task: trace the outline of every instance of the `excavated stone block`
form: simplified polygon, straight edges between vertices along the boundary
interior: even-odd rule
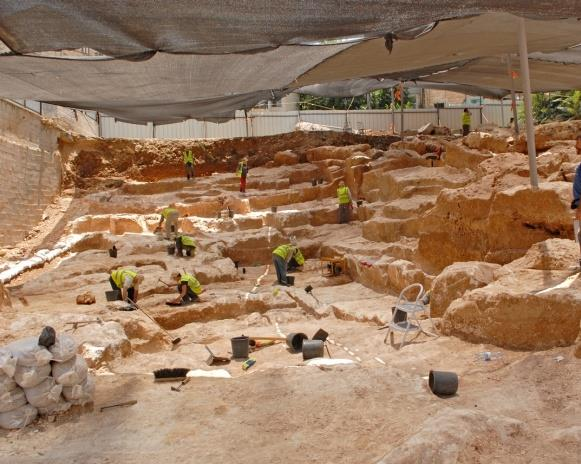
[[[354,145],[341,147],[329,146],[323,146],[307,150],[306,157],[309,162],[330,159],[335,159],[344,160],[351,156],[356,152],[366,152],[372,147],[367,144],[360,144],[358,145]]]
[[[495,279],[494,272],[499,269],[501,265],[473,261],[471,262],[465,262],[455,263],[445,268],[435,279],[432,286],[430,304],[430,308],[432,317],[441,317],[444,313],[452,301],[463,296],[467,291],[486,286]]]
[[[427,148],[425,142],[416,137],[407,137],[402,141],[395,142],[390,145],[390,149],[410,150],[414,151],[420,155],[423,155],[427,153]]]
[[[451,303],[444,315],[442,323],[442,333],[453,335],[474,343],[489,343],[510,349],[535,350],[549,349],[558,346],[569,346],[574,343],[579,333],[579,326],[581,319],[581,283],[575,280],[569,286],[558,288],[571,275],[566,271],[557,271],[522,270],[507,275],[485,287],[473,290]]]
[[[484,153],[480,151],[468,148],[462,145],[455,143],[448,143],[446,146],[446,153],[444,163],[449,166],[461,169],[469,169],[474,170],[484,161],[495,156],[490,153]]]
[[[365,239],[373,241],[393,242],[399,240],[401,236],[412,236],[417,234],[417,221],[414,219],[402,219],[380,218],[376,217],[363,223],[362,228],[362,235]]]
[[[299,156],[290,150],[287,150],[275,153],[273,160],[276,166],[289,165],[293,165],[298,164],[299,160]]]
[[[86,326],[80,327],[75,331],[75,338],[80,345],[80,351],[90,368],[97,368],[119,357],[127,357],[132,353],[131,344],[121,325],[118,322],[111,321],[101,324],[87,324]]]
[[[486,150],[496,153],[505,153],[509,151],[509,146],[506,137],[500,137],[490,134],[482,132],[472,132],[463,138],[463,144],[472,149],[481,150],[479,151]]]

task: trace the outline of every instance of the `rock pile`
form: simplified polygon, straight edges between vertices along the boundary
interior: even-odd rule
[[[42,341],[35,337],[18,340],[0,349],[0,427],[8,429],[22,428],[30,424],[39,415],[55,415],[66,411],[73,405],[82,405],[92,402],[95,386],[93,378],[88,375],[88,367],[82,356],[77,355],[78,346],[74,338],[65,334],[56,337],[48,348],[38,343]]]

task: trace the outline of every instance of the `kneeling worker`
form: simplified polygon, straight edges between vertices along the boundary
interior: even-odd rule
[[[189,302],[193,302],[199,300],[199,295],[203,292],[203,288],[195,276],[187,273],[173,272],[170,278],[178,283],[178,290],[181,294],[172,303],[179,304]]]
[[[294,258],[299,266],[303,265],[305,261],[303,256],[298,247],[292,244],[283,244],[273,250],[273,262],[276,272],[278,284],[283,285],[288,285],[286,273],[287,275],[288,264],[291,259]]]
[[[175,203],[170,203],[169,207],[165,208],[160,212],[161,216],[160,221],[156,230],[160,229],[164,221],[164,219],[166,223],[165,228],[165,235],[167,239],[170,239],[172,233],[176,233],[178,229],[178,224],[179,212],[175,207]]]
[[[137,302],[139,295],[139,284],[144,281],[143,275],[131,270],[121,268],[111,272],[109,281],[113,290],[121,290],[121,300],[125,301],[128,298],[134,302]]]
[[[193,238],[185,235],[177,235],[175,242],[176,248],[176,252],[177,256],[182,257],[183,255],[183,250],[185,250],[187,256],[193,256],[197,245]]]

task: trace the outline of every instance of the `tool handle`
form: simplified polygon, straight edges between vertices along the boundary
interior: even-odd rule
[[[118,407],[129,406],[137,404],[137,400],[132,400],[124,402],[100,407],[100,410],[101,412],[106,409]]]
[[[281,337],[263,336],[250,336],[249,339],[252,340],[256,341],[257,340],[263,340],[282,341],[286,341],[286,337]]]

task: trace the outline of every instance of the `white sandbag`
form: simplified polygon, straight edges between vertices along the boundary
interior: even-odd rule
[[[26,404],[18,408],[7,412],[0,413],[0,427],[7,429],[17,429],[25,427],[34,421],[38,413],[37,409],[29,404]]]
[[[65,399],[60,395],[58,402],[52,404],[46,408],[38,408],[38,415],[55,415],[63,413],[67,411],[71,408],[72,404],[64,400]]]
[[[59,362],[64,362],[69,360],[74,357],[77,353],[78,345],[75,339],[71,335],[65,334],[60,334],[62,335],[57,335],[55,344],[50,347],[49,349],[52,354],[52,360]]]
[[[16,358],[13,356],[11,351],[6,348],[0,348],[0,371],[10,377],[13,377],[17,362]]]
[[[31,367],[45,365],[49,363],[52,359],[52,355],[45,347],[38,345],[38,337],[31,337],[29,338],[23,339],[10,343],[7,347],[8,349],[17,360],[17,365]]]
[[[83,405],[93,401],[93,399],[95,388],[95,382],[93,377],[89,376],[80,384],[72,386],[63,387],[63,395],[65,399],[73,404],[78,405]]]
[[[9,392],[13,390],[17,387],[17,385],[13,378],[8,376],[1,372],[0,373],[0,395]]]
[[[41,366],[34,367],[18,366],[15,371],[14,379],[19,386],[23,388],[30,388],[35,386],[39,384],[51,375],[51,363]]]
[[[6,412],[20,407],[26,404],[27,398],[26,400],[25,392],[19,387],[16,388],[1,395],[0,396],[0,413]]]
[[[58,402],[63,388],[62,385],[57,385],[53,377],[49,377],[35,387],[25,389],[26,398],[30,404],[38,408],[49,408]]]
[[[82,383],[87,376],[88,371],[88,367],[83,357],[78,355],[65,362],[52,362],[52,375],[57,383],[66,386],[71,386]]]

